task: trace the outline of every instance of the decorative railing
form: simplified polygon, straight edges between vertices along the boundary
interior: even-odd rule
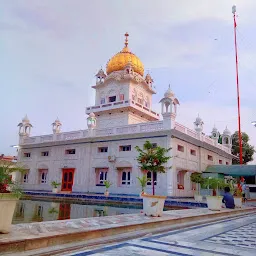
[[[112,102],[99,105],[88,107],[86,108],[86,112],[89,113],[95,111],[103,110],[107,110],[109,108],[113,108],[117,106],[119,107],[123,105],[124,107],[127,106],[133,106],[139,109],[143,110],[143,112],[145,112],[151,115],[157,117],[155,118],[159,118],[159,114],[153,111],[147,107],[143,105],[132,100],[123,100],[125,101]]]
[[[102,129],[88,130],[84,130],[68,132],[61,133],[34,137],[29,137],[24,139],[22,144],[34,144],[53,141],[65,141],[70,140],[81,139],[91,137],[98,137],[118,135],[127,134],[144,133],[158,131],[164,130],[163,121],[153,121],[155,122],[150,122],[134,124],[117,127],[106,128]],[[195,131],[188,128],[176,122],[174,123],[174,129],[179,131],[189,136],[199,140],[203,141],[220,149],[230,154],[230,148],[227,147],[218,143],[214,140],[208,136],[202,134],[201,136]]]
[[[216,147],[228,153],[232,153],[231,152],[230,148],[227,147],[221,144],[215,142],[215,140],[206,135],[201,135],[201,138],[199,135],[196,131],[190,129],[176,122],[175,123],[175,129],[190,136],[191,137],[198,139]]]
[[[53,139],[53,135],[47,135],[39,137],[41,138],[41,142],[46,142],[54,140]]]
[[[76,139],[83,137],[80,135],[82,135],[81,131],[76,131],[72,132],[69,132],[63,133],[63,138],[61,139],[65,140],[69,140]]]

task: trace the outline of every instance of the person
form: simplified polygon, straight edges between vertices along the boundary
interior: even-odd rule
[[[225,203],[226,208],[230,209],[234,209],[235,207],[234,199],[233,195],[230,194],[230,189],[229,187],[225,187],[224,189],[225,193],[223,197],[222,202]]]
[[[246,185],[245,180],[242,186],[242,191],[243,201],[244,203],[247,199],[246,198],[246,187],[247,189]]]

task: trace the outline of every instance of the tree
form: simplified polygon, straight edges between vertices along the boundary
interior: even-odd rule
[[[243,164],[245,164],[253,160],[253,155],[255,152],[255,150],[253,146],[249,144],[249,137],[244,131],[242,134],[242,144],[243,160]],[[240,149],[239,148],[239,134],[237,130],[232,136],[232,151],[231,149],[232,154],[238,157],[239,158]],[[239,159],[233,159],[232,163],[235,164],[239,164]]]
[[[196,183],[197,188],[196,189],[199,196],[200,194],[200,185],[202,185],[203,184],[205,180],[202,175],[202,173],[192,173],[190,177],[191,181],[191,182]]]
[[[159,146],[155,147],[154,144],[153,144],[148,141],[146,141],[143,146],[143,150],[137,146],[135,147],[139,154],[137,158],[138,163],[141,170],[146,172],[150,171],[152,173],[151,178],[152,176],[153,195],[155,194],[154,183],[154,177],[153,172],[165,173],[165,169],[166,169],[165,165],[171,157],[170,156],[166,156],[166,153],[170,151],[171,149],[172,148],[167,149]]]
[[[12,174],[16,172],[24,173],[27,170],[17,164],[9,161],[4,160],[0,160],[0,193],[11,193],[15,195],[13,196],[19,197],[22,195],[21,191],[19,187],[12,179]]]

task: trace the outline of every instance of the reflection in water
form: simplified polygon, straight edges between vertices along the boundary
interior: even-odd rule
[[[138,213],[141,211],[141,207],[132,205],[121,205],[121,207],[113,205],[107,205],[107,206],[103,204],[99,205],[94,205],[73,203],[59,202],[42,201],[26,200],[20,200],[17,204],[13,219],[13,224],[24,223],[37,222],[58,220],[73,219],[80,218],[97,217],[126,214],[133,213]]]
[[[59,210],[59,215],[58,220],[61,220],[70,219],[71,211],[71,205],[68,203],[60,203]]]

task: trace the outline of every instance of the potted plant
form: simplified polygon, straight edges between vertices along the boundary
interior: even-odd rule
[[[240,189],[238,188],[236,188],[234,194],[234,199],[235,207],[240,208],[242,208],[242,200],[243,202],[242,197],[242,193]]]
[[[9,233],[17,201],[18,201],[22,194],[22,192],[18,185],[13,181],[11,175],[16,172],[20,172],[23,173],[26,171],[24,168],[20,167],[15,163],[3,160],[1,160],[0,163],[0,233]]]
[[[58,193],[59,191],[58,187],[62,184],[60,183],[59,183],[56,181],[52,181],[51,184],[53,188],[52,189],[53,194],[54,193]]]
[[[207,201],[208,209],[212,210],[216,210],[217,211],[221,210],[222,206],[222,196],[218,196],[218,190],[223,188],[225,185],[224,180],[218,178],[214,178],[210,177],[207,179],[206,180],[208,184],[208,188],[211,189],[212,189],[212,195],[210,196],[206,196]]]
[[[162,216],[163,212],[164,204],[166,196],[155,196],[155,186],[154,173],[165,173],[165,169],[166,169],[165,165],[171,157],[165,154],[169,152],[170,148],[168,149],[158,146],[157,147],[148,141],[147,140],[144,144],[142,149],[137,146],[135,147],[139,154],[137,159],[139,166],[142,171],[151,172],[152,194],[154,195],[142,194],[143,202],[143,211],[145,215],[152,216]]]
[[[148,180],[149,180],[145,174],[141,177],[137,177],[137,178],[139,182],[141,187],[141,191],[140,196],[141,196],[147,193],[144,192],[146,191],[144,191],[147,185]]]
[[[107,198],[109,195],[109,191],[108,190],[112,184],[110,181],[106,180],[105,182],[104,180],[104,184],[106,189],[104,194]]]
[[[200,194],[201,185],[204,183],[204,178],[203,178],[201,173],[192,173],[190,177],[191,181],[192,182],[196,184],[196,190],[194,196],[195,201],[198,202],[202,202],[203,197]]]

